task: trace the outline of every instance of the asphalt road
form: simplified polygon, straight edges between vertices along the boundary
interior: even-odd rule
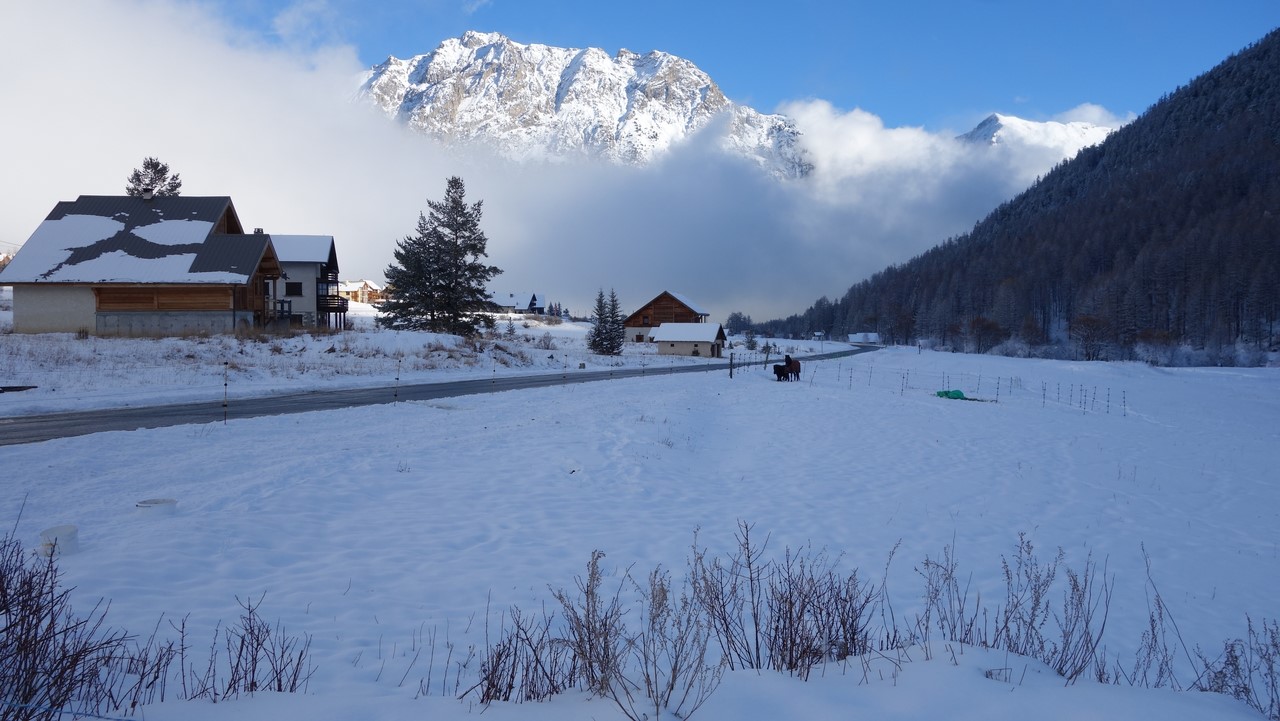
[[[308,412],[407,401],[414,401],[633,377],[729,370],[728,361],[698,365],[655,368],[627,368],[599,371],[568,371],[546,374],[503,377],[385,387],[317,391],[251,398],[233,399],[228,403],[217,401],[82,411],[0,418],[0,446],[36,442],[108,431],[121,431],[189,424],[202,424],[234,419]],[[836,352],[799,358],[806,361],[836,358],[871,351],[877,347],[864,346]],[[750,366],[735,363],[735,372]]]

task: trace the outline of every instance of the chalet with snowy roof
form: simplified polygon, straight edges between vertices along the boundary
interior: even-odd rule
[[[705,323],[710,315],[682,294],[664,291],[625,319],[626,339],[636,342],[645,342],[650,339],[652,330],[667,323],[691,323],[696,324]]]
[[[493,294],[490,299],[500,312],[530,314],[544,315],[546,311],[546,298],[543,294],[535,293],[512,293],[502,294]]]
[[[271,236],[281,266],[282,276],[272,282],[272,294],[281,316],[288,317],[294,325],[343,328],[349,301],[339,295],[338,266],[334,237],[323,235],[276,235]]]
[[[727,339],[722,326],[716,323],[697,322],[693,323],[667,322],[650,331],[650,337],[657,347],[659,354],[668,355],[702,356],[712,358],[719,358],[723,356],[723,350]]]
[[[384,297],[384,289],[382,285],[366,279],[354,281],[348,281],[340,283],[338,291],[339,295],[349,301],[365,304],[374,304],[382,301]]]
[[[0,284],[13,286],[13,323],[15,333],[86,332],[103,335],[151,336],[233,332],[263,327],[282,319],[281,307],[273,293],[285,274],[271,236],[259,230],[246,234],[230,197],[152,196],[81,196],[75,200],[59,202],[0,274]],[[336,253],[331,253],[325,260],[336,274]]]

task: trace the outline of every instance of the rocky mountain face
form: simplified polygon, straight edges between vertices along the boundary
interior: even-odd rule
[[[484,142],[511,159],[552,159],[585,155],[620,163],[643,165],[700,131],[710,133],[723,149],[747,157],[778,178],[804,177],[812,167],[797,141],[799,133],[791,120],[781,115],[766,115],[728,100],[710,77],[689,61],[657,50],[641,55],[624,49],[611,57],[599,48],[573,49],[518,43],[496,33],[468,32],[461,37],[448,39],[432,52],[404,60],[392,57],[368,71],[357,93],[380,107],[387,115],[449,144]]]
[[[515,42],[500,34],[469,31],[459,38],[446,39],[432,52],[407,59],[391,58],[367,71],[356,96],[375,104],[392,119],[453,146],[480,142],[512,160],[555,160],[586,156],[623,164],[645,165],[696,134],[703,134],[728,153],[747,158],[777,179],[803,178],[813,170],[813,160],[800,141],[802,132],[788,116],[762,113],[729,100],[707,74],[685,59],[655,50],[641,55],[624,49],[612,56],[599,48],[573,49]],[[1050,156],[1049,163],[1075,156],[1081,148],[1101,142],[1112,129],[1085,123],[1036,122],[1005,115],[993,115],[956,140],[997,147],[1033,148]]]

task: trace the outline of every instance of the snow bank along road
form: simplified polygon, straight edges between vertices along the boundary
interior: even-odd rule
[[[729,362],[661,368],[622,368],[600,371],[566,372],[384,387],[305,392],[230,401],[187,403],[0,418],[0,446],[35,442],[107,431],[118,431],[215,422],[221,420],[288,414],[408,401],[428,400],[448,397],[641,376],[729,370]],[[800,357],[801,360],[819,360],[853,355],[878,349],[874,347],[857,347],[836,352]]]

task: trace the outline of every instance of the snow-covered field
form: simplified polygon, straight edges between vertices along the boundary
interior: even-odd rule
[[[147,636],[160,618],[185,620],[195,648],[241,614],[237,599],[263,599],[260,612],[292,633],[309,634],[315,671],[305,695],[260,694],[220,703],[170,701],[143,709],[146,719],[464,719],[482,712],[472,701],[454,700],[458,661],[494,638],[508,608],[555,610],[551,589],[572,589],[598,548],[610,590],[628,569],[640,579],[659,563],[681,578],[694,538],[714,557],[732,554],[739,521],[751,523],[775,560],[788,549],[825,549],[843,568],[886,586],[899,622],[922,609],[922,564],[952,546],[962,578],[993,608],[1004,598],[1001,559],[1014,559],[1022,532],[1046,562],[1061,548],[1064,565],[1080,570],[1090,554],[1114,581],[1105,651],[1128,667],[1146,626],[1153,592],[1160,592],[1187,646],[1215,657],[1224,640],[1245,635],[1246,617],[1276,619],[1280,594],[1280,493],[1274,458],[1280,443],[1280,369],[1161,369],[1141,365],[1022,360],[891,348],[850,358],[807,363],[800,383],[776,383],[763,369],[643,378],[194,426],[86,436],[0,449],[0,499],[17,536],[34,548],[42,528],[77,525],[80,549],[59,563],[78,609],[109,598],[109,623]],[[0,416],[222,395],[266,392],[575,368],[580,364],[673,362],[647,353],[606,360],[588,356],[577,325],[521,328],[535,343],[506,341],[507,353],[468,356],[443,337],[363,331],[311,339],[134,341],[0,335],[0,385],[40,385],[40,389],[0,395]],[[825,666],[804,682],[771,672],[730,672],[694,719],[1256,719],[1258,714],[1226,696],[1064,681],[1036,661],[937,642],[935,648]],[[575,692],[541,704],[495,704],[484,712],[499,719],[621,719],[614,703]],[[137,500],[176,498],[173,516],[137,510]],[[944,400],[935,391],[955,388],[986,402]],[[1193,675],[1179,646],[1179,679],[1185,686]],[[555,350],[535,347],[550,332]]]

